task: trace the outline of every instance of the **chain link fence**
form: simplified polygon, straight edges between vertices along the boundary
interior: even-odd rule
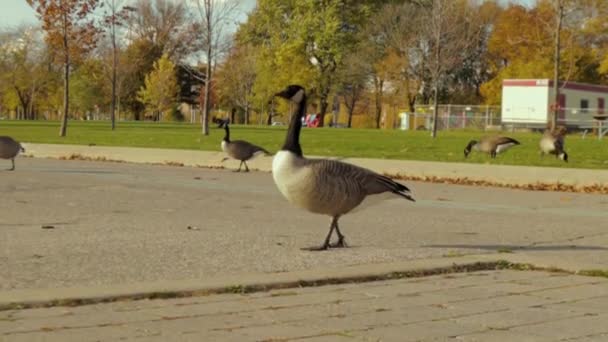
[[[518,108],[517,112],[502,121],[500,106],[471,105],[439,105],[437,129],[442,130],[468,129],[483,130],[544,129],[548,124],[547,113],[537,113],[534,108]],[[602,108],[562,108],[559,113],[557,123],[563,125],[581,130],[588,130],[604,132],[608,127],[608,111]],[[415,107],[415,112],[402,114],[402,129],[431,130],[433,121],[433,107],[428,105],[419,105]],[[403,120],[407,120],[407,124],[403,124]]]
[[[500,106],[470,105],[439,105],[437,128],[439,130],[462,129],[470,129],[483,130],[490,129],[494,127],[499,128],[501,124],[500,110]],[[409,114],[409,128],[419,130],[428,130],[432,129],[433,117],[433,107],[428,105],[417,105],[414,113]]]

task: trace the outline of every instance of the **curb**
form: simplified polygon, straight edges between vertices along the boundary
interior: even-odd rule
[[[454,258],[421,259],[402,262],[351,266],[333,269],[296,271],[283,273],[235,275],[203,280],[166,281],[150,283],[141,283],[107,286],[17,290],[0,292],[0,311],[61,306],[78,306],[129,300],[162,299],[204,296],[217,294],[262,292],[279,289],[310,287],[336,284],[355,283],[422,277],[444,274],[506,269],[532,271],[544,271],[588,275],[594,275],[580,270],[565,270],[554,265],[543,263],[540,259],[538,264],[525,263],[526,256],[500,255],[470,255]]]

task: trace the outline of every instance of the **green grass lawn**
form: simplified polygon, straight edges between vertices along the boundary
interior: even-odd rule
[[[453,131],[439,132],[437,139],[431,139],[427,131],[415,131],[317,128],[313,129],[303,128],[302,133],[301,144],[306,155],[318,155],[396,159],[524,165],[549,166],[602,169],[608,169],[608,138],[600,141],[596,136],[589,136],[583,140],[579,134],[572,134],[567,137],[566,146],[571,161],[567,164],[551,156],[539,157],[538,142],[541,136],[537,133],[504,133],[522,142],[522,146],[517,146],[491,161],[488,155],[474,153],[466,160],[463,156],[463,149],[469,140],[479,138],[487,133],[479,131]],[[37,121],[0,121],[0,135],[9,135],[20,141],[34,143],[75,144],[94,144],[102,146],[127,146],[219,151],[224,131],[211,124],[211,136],[201,136],[200,125],[165,123],[118,122],[116,131],[110,131],[108,122],[83,122],[73,121],[69,123],[67,137],[62,138],[58,136],[59,122]],[[242,139],[260,145],[274,153],[280,148],[285,137],[286,127],[248,126],[231,126],[231,136],[233,140]]]

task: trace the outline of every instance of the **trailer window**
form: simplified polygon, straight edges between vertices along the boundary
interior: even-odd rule
[[[582,99],[580,102],[580,108],[583,113],[587,112],[589,107],[589,101],[586,99]]]

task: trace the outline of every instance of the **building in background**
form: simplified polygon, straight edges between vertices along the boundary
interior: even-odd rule
[[[548,79],[503,79],[501,120],[503,125],[512,125],[543,128],[549,124],[549,115],[554,109],[554,97],[553,81]],[[597,122],[594,118],[605,114],[605,107],[608,100],[608,86],[579,83],[567,81],[559,83],[560,88],[558,124],[579,128],[590,128],[595,126]]]

